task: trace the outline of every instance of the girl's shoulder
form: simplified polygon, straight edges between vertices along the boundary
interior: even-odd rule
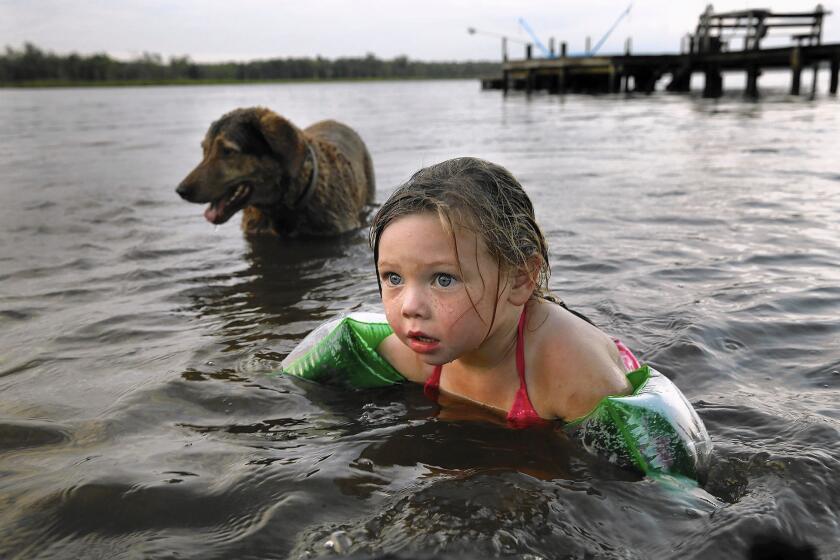
[[[618,350],[613,340],[606,333],[560,306],[549,302],[540,301],[529,306],[526,337],[531,339],[532,344],[526,344],[526,353],[532,366],[528,371],[528,382],[534,386],[534,390],[529,390],[534,405],[543,416],[570,420],[587,414],[606,396],[627,393],[630,389]]]

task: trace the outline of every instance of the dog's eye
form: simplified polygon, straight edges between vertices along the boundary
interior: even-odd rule
[[[237,145],[228,141],[217,141],[215,144],[216,148],[216,152],[222,157],[231,156],[240,153],[241,151]]]

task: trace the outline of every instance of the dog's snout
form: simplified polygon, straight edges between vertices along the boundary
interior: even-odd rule
[[[187,201],[192,202],[194,201],[195,194],[195,190],[192,184],[182,182],[176,189],[176,193],[182,198]]]

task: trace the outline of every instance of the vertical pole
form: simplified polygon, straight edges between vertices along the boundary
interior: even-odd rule
[[[747,82],[745,96],[754,99],[758,98],[759,94],[758,87],[758,76],[760,75],[760,71],[756,64],[752,64],[748,67],[747,74]]]
[[[666,88],[668,91],[677,92],[690,92],[690,86],[692,74],[690,66],[683,66],[683,67],[672,72],[671,81]]]
[[[609,80],[608,89],[608,93],[615,93],[620,90],[620,85],[621,75],[615,66],[611,64],[610,67]]]
[[[564,59],[567,55],[567,43],[565,42],[561,42],[560,45],[560,56]]]
[[[528,43],[525,48],[526,52],[526,59],[531,60],[532,56],[532,44]]]
[[[545,78],[547,84],[548,92],[554,94],[559,93],[559,83],[560,79],[559,76],[559,72],[555,72],[555,73],[547,75]]]
[[[799,95],[800,91],[801,75],[801,50],[800,46],[796,46],[791,52],[790,62],[792,74],[790,95]]]
[[[751,35],[753,32],[753,12],[749,12],[747,19],[747,26],[746,33],[744,39],[744,51],[750,50],[751,44],[750,45]]]
[[[555,58],[555,38],[550,36],[549,41],[549,48],[550,58]]]
[[[754,45],[754,50],[760,50],[760,42],[763,37],[766,36],[768,30],[764,15],[760,15],[758,18],[758,22],[756,28],[756,35]]]
[[[831,60],[830,69],[830,86],[829,91],[831,95],[836,95],[838,90],[838,74],[840,70],[840,58],[836,57]]]
[[[822,24],[824,9],[821,3],[816,6],[815,28],[816,41],[817,46],[821,44]],[[819,67],[819,61],[815,61],[813,68],[813,75],[812,84],[811,99],[814,99],[816,95],[818,67]]]
[[[750,41],[750,46],[752,50],[759,50],[759,46],[761,30],[763,26],[763,20],[761,16],[751,11],[748,16],[749,26],[747,34],[748,41]],[[761,74],[760,70],[756,64],[750,64],[747,71],[747,81],[746,96],[755,100],[759,96],[758,85],[758,78]]]
[[[620,73],[618,74],[618,78],[615,90],[616,94],[622,92],[622,90],[626,93],[630,91],[630,77],[624,64],[622,64]],[[624,55],[630,57],[632,46],[632,38],[628,36],[625,40],[624,49]]]
[[[816,37],[816,43],[817,45],[821,44],[821,39],[822,25],[824,13],[824,9],[821,3],[816,6],[815,12],[816,12],[813,32]]]
[[[723,83],[722,76],[719,68],[715,66],[706,67],[705,76],[705,80],[703,97],[710,98],[716,98],[721,96]]]
[[[503,63],[508,61],[508,56],[507,37],[502,37],[501,42],[502,55],[502,59]]]
[[[653,71],[649,71],[645,78],[644,91],[647,94],[654,93],[658,77]]]
[[[591,39],[588,35],[585,40],[585,52],[586,56],[590,56],[591,46]]]

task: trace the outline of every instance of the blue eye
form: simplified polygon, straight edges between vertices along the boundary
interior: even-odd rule
[[[435,280],[436,284],[440,287],[446,288],[451,286],[455,280],[453,276],[445,273],[440,273],[436,275]]]
[[[401,275],[391,272],[384,274],[386,282],[390,285],[395,286],[402,284],[402,280]]]

